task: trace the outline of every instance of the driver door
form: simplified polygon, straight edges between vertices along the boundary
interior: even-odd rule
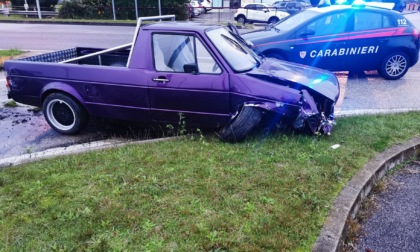
[[[229,86],[228,75],[223,73],[222,67],[198,37],[190,34],[158,33],[154,33],[152,37],[154,68],[149,74],[148,79],[149,92],[152,120],[161,123],[178,124],[182,116],[187,126],[214,127],[224,124],[230,119],[229,94]]]

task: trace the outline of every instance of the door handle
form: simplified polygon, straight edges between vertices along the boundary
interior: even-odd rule
[[[152,81],[163,83],[169,82],[169,78],[168,80],[165,76],[160,76],[156,78],[151,79],[154,80]]]

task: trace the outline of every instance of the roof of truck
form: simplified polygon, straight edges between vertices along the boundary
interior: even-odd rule
[[[194,31],[201,32],[210,28],[222,27],[222,25],[214,24],[201,23],[191,22],[176,22],[170,21],[172,22],[161,22],[143,26],[142,25],[142,29],[148,29],[159,30],[172,31],[170,30],[176,31],[180,31],[184,30],[189,31]]]

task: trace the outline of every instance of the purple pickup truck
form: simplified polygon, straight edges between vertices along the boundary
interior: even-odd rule
[[[132,43],[109,49],[83,48],[76,48],[54,52],[17,60],[6,61],[4,65],[8,90],[8,97],[20,103],[42,107],[45,118],[51,127],[62,134],[76,134],[87,124],[90,116],[140,122],[146,125],[156,124],[175,125],[179,124],[180,114],[184,118],[186,126],[192,128],[215,128],[222,139],[229,142],[241,141],[253,130],[263,123],[278,125],[285,123],[294,128],[329,134],[334,123],[334,106],[339,94],[339,85],[336,77],[327,71],[260,56],[250,49],[246,42],[232,26],[205,25],[195,23],[162,22],[138,27]]]

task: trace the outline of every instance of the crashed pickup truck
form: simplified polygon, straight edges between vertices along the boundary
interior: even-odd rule
[[[312,132],[330,133],[334,122],[334,106],[339,94],[339,85],[336,77],[331,72],[270,58],[263,58],[254,53],[232,25],[222,26],[175,22],[162,22],[141,26],[140,19],[132,43],[109,49],[85,48],[74,48],[5,62],[6,82],[8,90],[8,97],[20,103],[41,107],[46,120],[53,129],[63,134],[77,134],[87,125],[90,116],[140,122],[146,124],[177,125],[182,114],[185,125],[190,128],[214,128],[223,140],[230,142],[240,141],[264,121],[274,125],[286,122],[296,129],[307,129]]]

